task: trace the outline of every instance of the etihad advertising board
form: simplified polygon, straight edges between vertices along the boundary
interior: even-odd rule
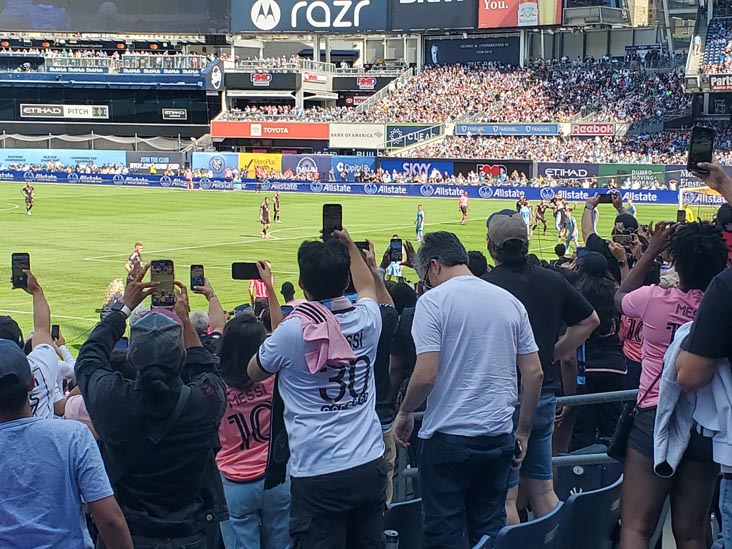
[[[390,29],[394,31],[467,29],[474,29],[476,25],[477,0],[389,0],[390,12]]]
[[[478,0],[478,29],[501,28],[530,27],[560,25],[562,21],[562,0]]]
[[[246,1],[239,0],[232,2],[231,15],[231,32],[267,33],[290,32],[354,33],[382,31],[387,30],[388,0],[262,0]]]

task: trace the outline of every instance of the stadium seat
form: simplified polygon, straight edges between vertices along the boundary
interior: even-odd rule
[[[564,504],[560,501],[552,512],[540,518],[521,524],[504,527],[497,535],[494,549],[523,549],[527,548],[538,549],[553,549],[558,548],[560,521],[564,521]]]
[[[572,495],[564,505],[563,514],[559,536],[559,549],[612,549],[617,530],[620,514],[622,475],[615,483],[608,487],[593,491]]]
[[[422,549],[422,533],[421,514],[422,516],[421,498],[392,504],[386,513],[385,520],[385,530],[396,530],[399,534],[399,549]]]
[[[488,536],[484,535],[472,549],[488,549],[490,540],[492,539]]]
[[[611,485],[622,475],[623,465],[617,461],[612,463],[587,465],[562,466],[557,468],[555,491],[560,501],[565,501],[573,494],[597,490]],[[570,453],[569,455],[579,455],[602,454],[606,453],[608,447],[599,443]]]

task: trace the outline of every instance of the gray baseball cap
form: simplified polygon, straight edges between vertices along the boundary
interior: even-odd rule
[[[155,309],[142,317],[130,327],[130,343],[128,351],[128,360],[133,367],[140,369],[150,366],[159,366],[178,371],[182,366],[186,357],[182,324],[178,316],[166,309]]]
[[[501,246],[506,242],[510,240],[519,240],[524,242],[528,241],[528,236],[527,225],[517,213],[509,210],[504,210],[491,216],[487,221],[488,231],[488,239],[496,246]]]

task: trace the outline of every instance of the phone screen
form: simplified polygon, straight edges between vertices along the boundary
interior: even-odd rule
[[[676,218],[677,223],[685,223],[686,221],[686,211],[684,210],[677,210],[677,220]]]
[[[599,203],[604,204],[611,204],[613,196],[611,192],[601,194],[599,198]]]
[[[171,307],[175,304],[174,287],[175,276],[174,269],[174,264],[172,260],[155,260],[151,262],[151,281],[159,283],[152,295],[152,307]]]
[[[626,246],[631,245],[633,241],[633,236],[631,235],[614,235],[612,238],[613,242]]]
[[[232,278],[236,280],[249,280],[260,279],[259,271],[256,263],[246,263],[240,262],[238,263],[232,263]]]
[[[129,346],[129,341],[127,337],[122,337],[121,339],[117,341],[115,345],[113,350],[116,351],[127,351]]]
[[[11,257],[12,275],[12,284],[13,288],[27,288],[27,275],[22,271],[26,270],[30,270],[30,257],[28,253],[13,253]]]
[[[716,133],[714,129],[701,127],[694,127],[692,130],[688,155],[687,166],[688,170],[699,171],[706,174],[708,170],[700,170],[697,163],[704,162],[711,162],[713,153],[714,141]]]
[[[191,265],[190,270],[190,284],[191,288],[200,287],[204,285],[204,265]]]
[[[390,260],[393,262],[401,262],[403,259],[403,252],[402,254],[403,247],[401,239],[392,239],[390,242]]]
[[[52,339],[55,340],[59,339],[60,331],[60,326],[58,325],[52,325],[51,332]]]
[[[325,242],[332,237],[333,231],[342,229],[342,206],[339,204],[325,204],[323,207],[323,235],[322,237]]]

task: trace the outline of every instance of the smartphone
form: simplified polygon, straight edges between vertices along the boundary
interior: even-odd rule
[[[577,258],[581,258],[585,256],[591,251],[584,247],[578,247],[576,251]]]
[[[240,262],[236,263],[232,263],[231,269],[232,273],[232,278],[236,280],[246,280],[261,279],[256,263],[247,263]]]
[[[355,243],[357,247],[359,250],[368,251],[369,249],[369,245],[368,241],[356,241]]]
[[[152,295],[152,307],[171,307],[175,304],[174,287],[175,276],[174,269],[174,262],[171,260],[153,260],[151,263],[151,282],[155,282],[159,283]]]
[[[52,340],[58,340],[60,335],[60,326],[55,324],[53,326],[52,324],[51,332]]]
[[[622,235],[613,235],[612,239],[614,243],[620,244],[624,246],[629,246],[632,244],[633,240],[633,235],[624,235],[620,234]]]
[[[613,193],[609,192],[608,193],[600,194],[599,199],[599,203],[602,204],[612,204],[613,197]]]
[[[190,285],[191,289],[196,287],[200,287],[204,285],[204,265],[191,265],[190,270]]]
[[[686,218],[687,212],[684,210],[677,210],[676,222],[679,223],[684,223],[686,222]]]
[[[390,262],[401,262],[403,259],[403,244],[401,239],[392,239],[390,242]]]
[[[26,270],[30,270],[30,257],[28,253],[13,253],[11,257],[12,275],[12,288],[27,288],[27,275],[22,271]]]
[[[120,340],[117,341],[113,349],[115,351],[127,351],[129,346],[129,340],[128,338],[123,336]]]
[[[692,128],[688,153],[687,168],[690,171],[696,171],[705,174],[709,172],[698,167],[698,163],[703,162],[711,162],[713,154],[714,144],[716,133],[714,129],[700,126]]]
[[[325,204],[323,207],[323,222],[322,226],[323,232],[322,237],[325,242],[332,237],[333,231],[342,229],[342,206],[339,204]]]

